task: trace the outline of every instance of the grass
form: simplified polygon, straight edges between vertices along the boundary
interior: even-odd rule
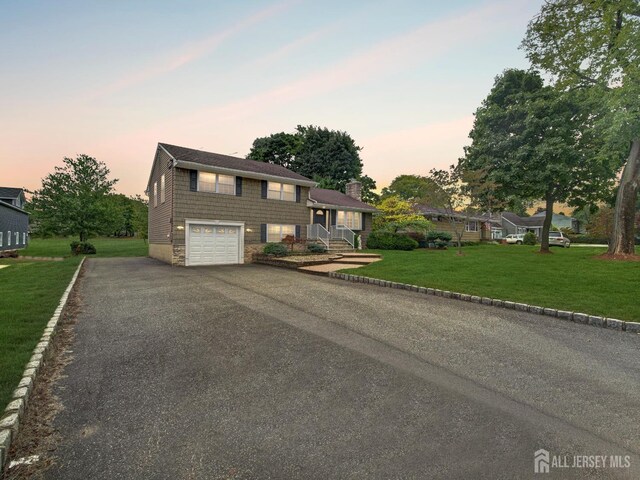
[[[148,245],[142,240],[138,238],[119,238],[99,237],[88,240],[96,247],[97,257],[103,257],[148,256]],[[30,240],[29,246],[25,249],[20,251],[20,255],[31,256],[42,256],[63,257],[71,255],[70,248],[70,243],[78,238],[57,238],[35,238]]]
[[[603,316],[631,321],[640,321],[640,304],[637,300],[637,290],[640,279],[640,262],[606,261],[597,257],[605,250],[601,248],[576,247],[565,249],[552,249],[553,255],[539,255],[536,247],[509,245],[482,245],[463,248],[465,256],[457,256],[455,250],[375,251],[383,255],[383,260],[358,269],[342,270],[347,273],[451,291]]]
[[[80,257],[75,257],[60,261],[26,261],[11,259],[0,259],[0,265],[9,265],[0,270],[0,284],[2,284],[2,299],[0,303],[0,412],[4,409],[10,398],[11,393],[16,387],[22,375],[24,368],[41,336],[73,274],[80,261]]]
[[[0,284],[2,288],[0,296],[0,413],[4,409],[21,378],[24,368],[41,336],[46,325],[59,303],[60,299],[81,259],[70,255],[70,243],[73,238],[61,238],[39,239],[31,239],[29,248],[20,251],[21,256],[66,257],[63,261],[46,261],[11,259],[0,259],[0,266],[9,265],[0,269]],[[89,241],[96,246],[98,257],[134,256],[147,256],[147,243],[140,239],[96,238]]]

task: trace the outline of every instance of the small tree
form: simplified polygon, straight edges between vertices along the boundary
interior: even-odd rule
[[[461,171],[452,166],[449,170],[433,169],[430,172],[430,177],[437,187],[427,199],[429,204],[442,210],[443,214],[448,220],[457,242],[458,251],[457,255],[462,255],[462,240],[465,230],[465,226],[474,212],[476,200],[472,195],[471,185],[465,185],[462,178]]]
[[[424,220],[424,217],[416,212],[415,208],[408,202],[400,199],[399,197],[393,195],[382,199],[376,206],[379,212],[378,214],[375,214],[373,222],[373,229],[376,230],[384,227],[386,224],[394,222],[403,222],[420,221]]]
[[[69,158],[64,158],[62,167],[55,167],[55,172],[44,178],[42,182],[42,188],[34,192],[29,207],[30,212],[39,232],[43,234],[66,235],[77,235],[82,243],[86,241],[88,237],[102,231],[110,218],[105,196],[110,193],[117,179],[109,180],[109,170],[104,163],[86,155],[78,155],[75,159]]]

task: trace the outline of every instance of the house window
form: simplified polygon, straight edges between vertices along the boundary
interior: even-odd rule
[[[336,224],[338,227],[345,226],[350,229],[355,230],[360,230],[362,223],[362,212],[344,211],[337,211]]]
[[[158,183],[156,182],[154,182],[153,192],[154,198],[154,207],[157,207],[158,203]]]
[[[267,224],[267,242],[280,242],[285,237],[289,235],[291,236],[295,236],[295,225],[283,225]]]
[[[7,246],[11,246],[11,231],[8,231],[7,240]]]
[[[4,246],[3,245],[3,232],[0,232],[0,247]]]
[[[26,232],[23,232],[22,239],[24,240],[22,241],[23,245],[26,245]]]
[[[20,236],[19,238],[19,232],[15,232],[15,243],[17,247],[20,243],[19,240]]]
[[[164,173],[161,177],[160,184],[160,201],[161,203],[165,203],[165,176]]]
[[[204,192],[226,194],[231,195],[235,195],[235,177],[233,176],[219,174],[208,172],[204,172],[198,171],[198,191]]]
[[[465,223],[465,231],[468,232],[477,232],[478,230],[478,222],[476,221],[470,221]]]
[[[276,200],[295,201],[295,186],[291,184],[282,183],[274,182],[268,182],[267,198]]]

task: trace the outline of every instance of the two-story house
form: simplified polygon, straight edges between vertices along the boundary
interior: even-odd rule
[[[287,236],[323,242],[329,246],[332,239],[347,242],[353,246],[356,234],[364,242],[372,224],[371,217],[374,208],[353,197],[337,192],[314,188],[315,182],[282,166],[161,143],[157,148],[147,188],[149,199],[149,255],[171,264],[188,266],[244,263],[251,261],[253,253],[259,252],[267,242],[279,242]],[[330,198],[325,192],[335,192]]]
[[[0,187],[0,251],[16,250],[27,247],[28,241],[29,216],[27,212],[23,210],[26,200],[23,189],[19,188],[5,187]]]

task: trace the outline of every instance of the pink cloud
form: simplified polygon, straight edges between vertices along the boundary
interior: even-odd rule
[[[166,58],[161,59],[123,77],[90,93],[88,98],[95,98],[114,93],[145,82],[153,78],[169,73],[210,53],[220,46],[227,39],[268,18],[288,9],[301,0],[285,0],[270,6],[242,19],[225,29],[215,34],[186,46]]]
[[[495,2],[478,8],[468,13],[428,23],[408,33],[381,42],[362,53],[350,57],[330,67],[310,73],[300,78],[265,91],[224,104],[195,111],[170,120],[170,124],[193,128],[201,124],[215,125],[216,119],[226,124],[230,121],[239,121],[262,111],[313,96],[318,96],[345,87],[365,82],[373,76],[384,75],[388,72],[406,69],[469,42],[473,42],[476,38],[490,35],[504,24],[511,24],[512,15],[517,13],[526,4],[525,0]],[[162,129],[162,125],[149,126],[150,130]]]

